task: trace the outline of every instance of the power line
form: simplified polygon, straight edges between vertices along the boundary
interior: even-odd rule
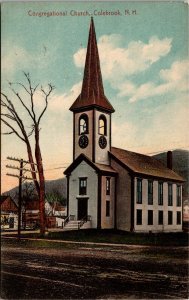
[[[17,162],[23,161],[21,162],[26,163],[32,165],[33,164],[34,165],[38,165],[36,163],[32,163],[28,161],[18,158],[7,157],[8,160],[19,161]]]
[[[13,170],[17,170],[19,171],[19,175],[15,174],[7,173],[6,175],[8,176],[15,177],[19,179],[19,193],[18,210],[18,239],[20,239],[21,227],[21,222],[22,204],[22,184],[24,180],[33,180],[31,181],[37,180],[30,177],[24,176],[23,175],[23,171],[27,172],[36,173],[36,172],[29,169],[23,168],[23,164],[30,164],[31,166],[30,162],[19,158],[11,157],[7,157],[7,160],[15,161],[20,163],[20,167],[15,166],[11,165],[6,165],[6,168],[13,169]],[[34,165],[36,165],[35,163]]]
[[[19,169],[21,168],[10,165],[6,165],[6,168],[16,169],[17,170],[21,170]],[[34,170],[22,168],[22,171],[24,171],[28,172],[26,171],[30,172],[37,173],[37,171],[32,171]]]

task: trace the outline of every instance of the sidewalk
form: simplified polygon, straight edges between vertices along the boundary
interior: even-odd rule
[[[1,232],[1,236],[8,235],[17,235],[18,231],[16,230],[4,230],[2,231]],[[34,233],[40,233],[40,229],[31,229],[27,230],[28,229],[24,230],[21,230],[21,234]],[[51,232],[60,232],[64,231],[64,228],[49,228],[50,229],[46,230],[46,233]]]
[[[115,247],[132,248],[130,247],[139,248],[147,248],[151,246],[147,245],[141,245],[123,244],[108,243],[84,242],[73,241],[65,240],[57,240],[45,238],[44,239],[38,238],[33,238],[21,237],[21,240],[30,240],[51,242],[55,243],[72,244],[82,245],[97,246],[106,246]],[[1,238],[6,239],[17,239],[17,237],[4,236]]]

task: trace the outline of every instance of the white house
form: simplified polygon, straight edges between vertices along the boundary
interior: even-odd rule
[[[67,177],[68,220],[80,221],[82,225],[85,221],[90,220],[90,224],[91,228],[116,228],[121,230],[145,232],[154,231],[178,231],[182,230],[182,186],[183,178],[174,172],[171,168],[171,152],[168,153],[168,167],[164,167],[160,162],[149,156],[113,147],[111,142],[112,138],[111,125],[112,114],[114,109],[104,94],[96,37],[93,19],[91,20],[83,81],[81,93],[69,109],[73,112],[73,163],[63,172]]]
[[[18,227],[18,204],[9,196],[5,196],[5,195],[0,197],[0,206],[1,224],[1,229],[15,229],[15,231]]]

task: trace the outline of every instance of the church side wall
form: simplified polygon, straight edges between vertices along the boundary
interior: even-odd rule
[[[106,195],[106,178],[110,176],[102,176],[101,183],[101,223],[101,228],[104,229],[110,229],[114,228],[114,215],[115,197],[115,178],[113,177],[111,177],[110,182],[110,195]],[[109,216],[106,216],[106,201],[109,201],[110,203],[110,212]]]
[[[69,213],[70,215],[74,215],[77,220],[78,214],[78,198],[88,198],[88,213],[91,217],[92,222],[91,224],[92,228],[97,228],[97,209],[98,181],[98,177],[96,171],[92,168],[84,161],[82,161],[72,173],[70,176],[69,185],[69,192],[70,190],[69,199]],[[87,177],[87,195],[83,196],[79,195],[79,178],[81,178],[82,177]]]
[[[131,223],[131,178],[127,170],[122,167],[112,158],[111,159],[111,164],[112,168],[118,172],[117,182],[116,193],[116,199],[117,223],[117,229],[120,230],[130,231]]]
[[[148,180],[143,178],[142,181],[142,204],[137,204],[137,178],[135,178],[135,218],[134,216],[135,224],[135,231],[139,232],[160,231],[174,232],[175,231],[182,231],[182,220],[181,224],[177,224],[177,212],[181,212],[181,221],[182,219],[182,205],[177,207],[177,197],[176,192],[177,184],[172,182],[173,190],[173,206],[168,206],[168,182],[163,182],[163,205],[158,205],[158,181],[156,180],[153,181],[153,204],[151,205],[148,204]],[[137,210],[142,210],[142,225],[137,225]],[[153,225],[148,225],[148,212],[149,210],[153,211]],[[159,211],[163,211],[163,224],[159,226],[158,217]],[[168,223],[168,211],[171,211],[173,216],[172,224],[170,226]]]

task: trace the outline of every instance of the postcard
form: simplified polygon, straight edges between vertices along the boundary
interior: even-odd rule
[[[176,298],[183,299],[188,297],[188,280],[187,257],[189,209],[188,183],[189,179],[188,105],[188,3],[180,1],[68,1],[55,1],[43,2],[1,2],[1,147],[1,229],[2,241],[1,298],[6,299],[150,299]]]

